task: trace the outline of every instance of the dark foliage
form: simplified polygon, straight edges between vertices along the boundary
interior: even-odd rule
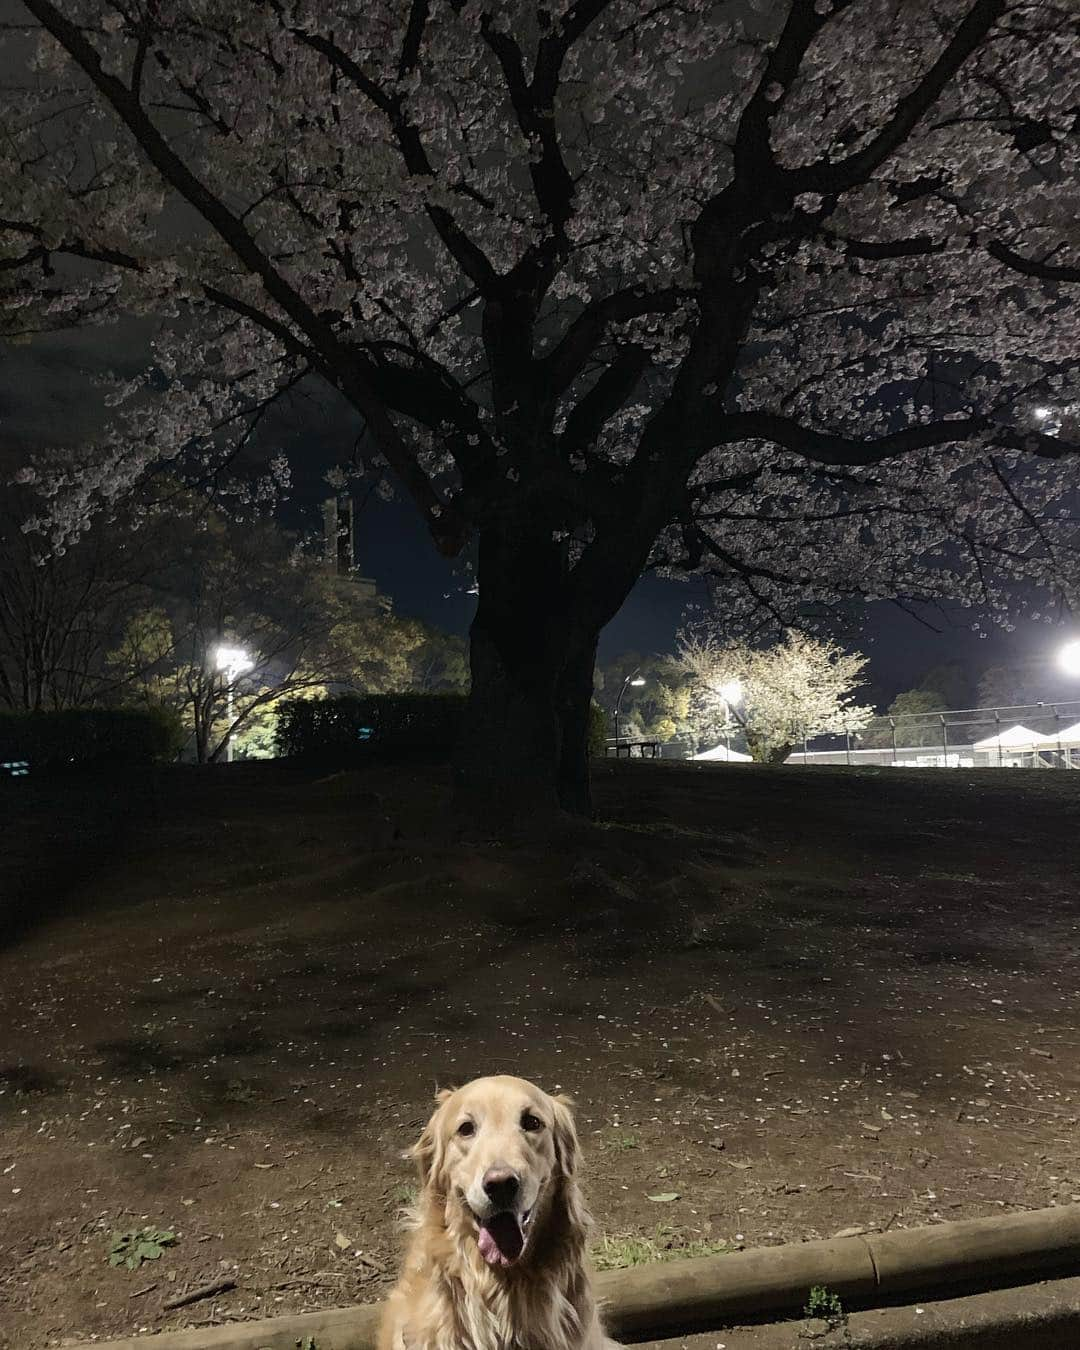
[[[0,712],[0,762],[27,761],[32,772],[94,767],[99,768],[166,762],[175,758],[185,738],[178,714],[167,708],[153,707],[142,709],[73,709],[24,713]]]
[[[396,694],[349,695],[317,700],[289,700],[280,705],[275,746],[279,756],[344,760],[370,755],[374,751],[414,750],[450,755],[460,740],[466,700],[463,694]]]

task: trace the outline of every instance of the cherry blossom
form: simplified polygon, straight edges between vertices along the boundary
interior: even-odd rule
[[[1080,344],[1074,295],[1080,276],[1080,42],[1072,0],[782,1],[744,8],[690,0],[673,7],[632,0],[344,0],[332,8],[306,0],[242,7],[210,0],[19,0],[25,19],[9,35],[26,68],[6,95],[0,148],[0,285],[8,336],[143,315],[157,324],[145,376],[112,389],[113,424],[100,442],[33,465],[44,499],[39,521],[62,544],[158,468],[221,486],[258,423],[298,384],[320,381],[357,410],[367,431],[363,471],[392,481],[415,505],[444,553],[476,552],[480,601],[473,631],[474,719],[462,772],[476,795],[586,805],[585,722],[595,640],[645,567],[710,575],[717,607],[732,628],[781,627],[854,597],[953,598],[1009,623],[1027,604],[1044,614],[1077,598],[1072,483]],[[263,510],[286,485],[280,463],[257,483],[233,485],[240,509]]]

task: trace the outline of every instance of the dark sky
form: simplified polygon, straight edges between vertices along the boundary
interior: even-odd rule
[[[103,421],[102,391],[96,384],[109,370],[133,374],[145,361],[150,326],[132,324],[52,337],[0,352],[0,443],[3,466],[13,466],[37,450],[90,438]],[[929,667],[949,661],[963,661],[974,683],[983,667],[1002,662],[1020,662],[1033,672],[1045,670],[1045,697],[1063,699],[1080,693],[1065,687],[1054,661],[1062,630],[1026,623],[1014,633],[993,632],[987,639],[976,636],[959,613],[937,634],[894,606],[879,604],[862,608],[843,640],[869,655],[873,699],[885,703],[897,692],[914,685]],[[415,513],[405,500],[384,502],[372,493],[358,519],[359,563],[401,611],[457,633],[466,631],[474,603],[466,576],[437,554]],[[294,492],[281,517],[290,528],[320,529],[318,502],[329,493],[322,476],[333,463],[348,456],[358,429],[353,413],[320,398],[302,398],[269,428],[261,449],[284,447],[294,466]],[[698,587],[646,576],[602,636],[601,661],[627,650],[670,651],[686,605],[700,599]],[[926,616],[937,625],[941,616]]]

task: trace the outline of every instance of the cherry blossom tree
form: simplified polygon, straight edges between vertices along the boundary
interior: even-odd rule
[[[798,744],[817,735],[853,733],[865,727],[875,713],[872,707],[855,703],[854,692],[861,684],[867,657],[846,652],[834,642],[788,629],[779,643],[761,649],[744,642],[725,643],[710,631],[685,634],[680,640],[679,663],[691,686],[691,716],[700,737],[719,738],[735,729],[742,734],[754,761],[781,764]]]
[[[1080,43],[1073,0],[679,0],[342,0],[331,8],[312,0],[11,0],[9,37],[26,70],[6,97],[0,159],[0,275],[9,335],[139,313],[162,320],[144,378],[117,385],[113,429],[75,469],[40,464],[25,471],[48,496],[47,529],[68,535],[158,464],[218,483],[278,400],[304,381],[322,381],[364,417],[370,448],[363,466],[407,493],[446,555],[474,548],[480,599],[471,633],[472,701],[458,784],[472,808],[526,814],[588,807],[586,730],[597,636],[646,567],[707,572],[730,623],[784,625],[807,601],[826,607],[852,596],[940,597],[1001,608],[1017,581],[1035,609],[1073,594],[1075,546],[1067,496],[1078,352]],[[272,463],[263,478],[236,487],[247,505],[270,499],[286,470]]]

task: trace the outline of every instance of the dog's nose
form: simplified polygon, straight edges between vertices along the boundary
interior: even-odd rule
[[[519,1176],[509,1167],[491,1167],[484,1175],[482,1184],[484,1192],[492,1203],[508,1209],[516,1199],[520,1184]]]

